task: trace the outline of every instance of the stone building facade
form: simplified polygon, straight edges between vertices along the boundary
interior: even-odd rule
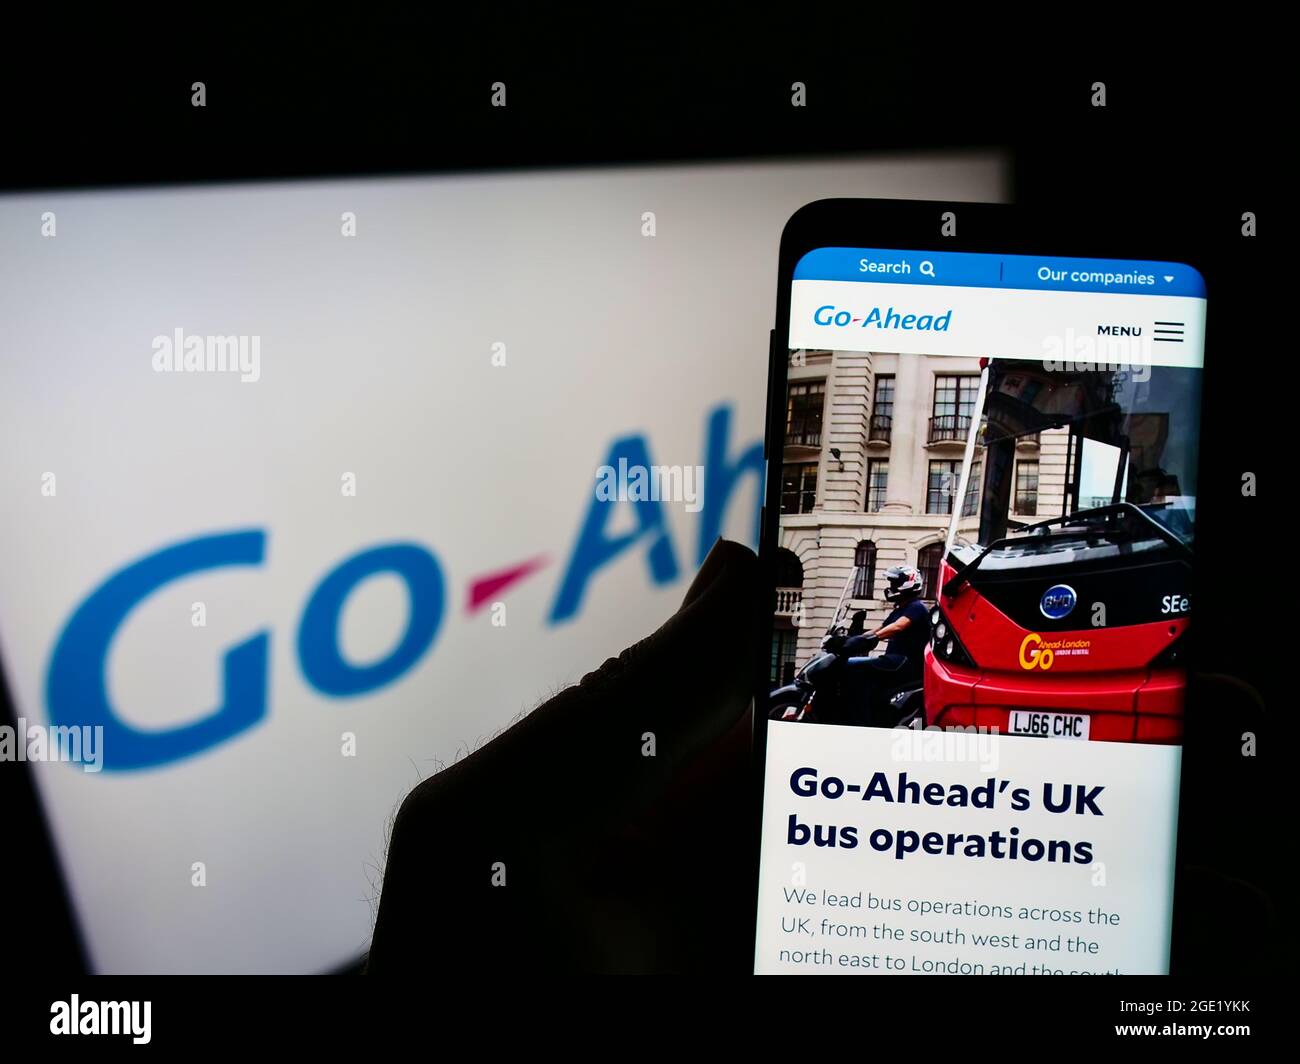
[[[788,381],[786,442],[782,458],[781,551],[778,560],[778,606],[771,664],[773,682],[784,682],[816,652],[848,584],[849,610],[865,609],[869,628],[881,625],[892,608],[883,597],[885,569],[898,564],[914,564],[927,576],[925,597],[933,602],[939,561],[954,509],[981,371],[978,358],[846,351],[792,351]],[[1067,432],[1049,430],[1016,446],[1013,519],[1030,521],[1059,513],[1065,492]],[[972,479],[961,505],[961,532],[977,529],[982,458],[977,446]]]

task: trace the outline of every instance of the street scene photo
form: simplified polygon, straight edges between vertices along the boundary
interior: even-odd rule
[[[768,716],[774,720],[877,727],[957,727],[1052,739],[1175,744],[1181,741],[1185,679],[1181,657],[1188,622],[1199,405],[1199,370],[1180,366],[798,349],[790,351]]]

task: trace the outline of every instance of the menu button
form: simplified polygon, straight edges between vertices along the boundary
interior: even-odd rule
[[[1155,321],[1153,332],[1153,340],[1157,342],[1167,342],[1180,343],[1184,342],[1185,322]]]

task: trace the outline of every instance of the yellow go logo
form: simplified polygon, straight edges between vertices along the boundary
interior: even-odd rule
[[[1026,670],[1031,670],[1035,668],[1046,670],[1051,668],[1054,661],[1054,651],[1049,647],[1041,646],[1043,639],[1038,633],[1029,633],[1022,642],[1019,652],[1019,662],[1021,667]]]

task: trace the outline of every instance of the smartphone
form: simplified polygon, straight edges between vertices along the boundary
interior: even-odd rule
[[[758,973],[1001,974],[1167,973],[1169,969],[1193,569],[1207,283],[1195,257],[1161,228],[1072,215],[1033,218],[1016,208],[967,204],[829,200],[801,209],[783,231],[766,440],[768,468],[760,554],[773,599],[755,720],[761,812],[754,965]]]

